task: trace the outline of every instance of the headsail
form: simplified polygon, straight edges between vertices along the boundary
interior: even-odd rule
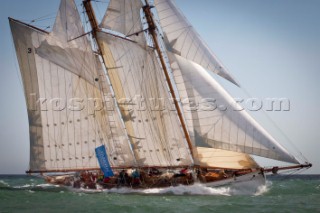
[[[98,163],[95,157],[95,148],[103,144],[107,146],[111,165],[116,166],[133,166],[135,161],[118,114],[116,110],[110,111],[96,104],[106,101],[105,96],[110,91],[101,68],[97,62],[86,37],[69,41],[84,33],[75,5],[73,1],[62,0],[53,33],[47,34],[20,23],[12,21],[10,23],[22,76],[27,102],[30,130],[30,171],[47,171],[72,170],[98,168]]]
[[[217,59],[198,34],[187,20],[182,13],[176,6],[173,0],[154,0],[155,4],[158,14],[165,39],[165,43],[168,51],[169,51],[183,57],[200,65],[206,69],[217,74],[222,77],[236,85],[239,85],[236,81]]]
[[[256,155],[273,159],[294,163],[299,162],[292,156],[271,136],[246,112],[240,109],[236,102],[213,78],[203,67],[176,54],[170,54],[173,73],[181,99],[183,103],[184,114],[190,134],[196,147],[209,147]]]

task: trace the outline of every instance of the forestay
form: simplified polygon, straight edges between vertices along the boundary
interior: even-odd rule
[[[62,0],[53,32],[49,34],[34,29],[14,21],[10,22],[24,86],[28,112],[30,136],[30,171],[76,170],[80,169],[99,168],[95,155],[95,148],[103,144],[107,146],[107,152],[112,166],[133,166],[135,161],[117,111],[108,110],[102,107],[102,102],[106,101],[105,96],[108,92],[109,88],[105,81],[105,76],[94,55],[88,42],[85,37],[69,41],[84,33],[74,2]]]
[[[192,139],[195,146],[200,147],[209,147],[256,155],[269,158],[294,163],[299,162],[292,156],[270,135],[245,111],[238,105],[235,101],[214,79],[203,67],[195,63],[175,54],[170,54],[171,67],[180,97],[182,102],[185,119]]]
[[[234,78],[233,78],[218,60],[198,34],[184,16],[180,10],[176,7],[175,3],[171,0],[154,0],[157,11],[164,36],[165,43],[167,50],[185,58],[194,62],[200,65],[206,69],[217,74],[231,82],[238,85]]]

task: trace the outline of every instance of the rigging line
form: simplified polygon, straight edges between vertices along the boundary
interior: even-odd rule
[[[160,115],[162,129],[164,130],[164,135],[165,141],[168,141],[168,143],[165,143],[161,137],[160,139],[165,145],[169,151],[168,150],[169,160],[170,158],[172,163],[175,162],[172,154],[172,150],[170,146],[172,146],[171,142],[172,138],[169,138],[168,130],[170,131],[174,125],[173,124],[171,119],[172,117],[170,111],[166,113],[163,111],[159,111]],[[155,92],[157,93],[156,97],[160,97],[160,93],[161,89],[159,88],[163,88],[164,90],[163,94],[165,94],[166,89],[160,86],[163,86],[163,81],[161,80],[165,78],[161,75],[163,74],[161,72],[159,77],[159,70],[155,63],[154,64],[153,56],[151,60],[152,63],[148,63],[151,70],[156,70],[153,76],[153,81],[157,82],[156,83]],[[158,133],[160,137],[160,128],[158,128]],[[178,154],[181,159],[181,155],[178,149]],[[166,122],[166,118],[169,119],[169,123]],[[165,125],[165,123],[170,124],[171,124],[171,126],[167,125]],[[175,135],[176,134],[172,135],[175,136]],[[160,85],[159,83],[160,80]]]
[[[172,70],[170,64],[170,62],[167,55],[165,46],[162,39],[157,39],[159,40],[159,44],[160,50],[165,57],[165,63],[167,66],[169,71],[168,74],[171,80],[172,79],[173,79],[173,75]],[[187,144],[184,144],[187,146],[189,151],[188,150],[189,155],[192,155],[192,148]],[[174,89],[176,92],[177,88],[175,81],[173,80],[172,82],[173,82]],[[180,126],[183,131],[182,122],[182,120],[181,122],[179,118],[179,120]],[[157,52],[158,58],[158,63],[160,63],[160,58]],[[167,91],[169,88],[168,82],[167,81]],[[182,108],[181,103],[178,103],[180,108]],[[185,116],[184,115],[182,111],[182,116],[184,120]],[[187,138],[185,138],[185,143],[187,142],[188,143]],[[170,92],[170,96],[172,97],[172,95]],[[159,33],[159,30],[156,31]],[[153,40],[150,41],[153,43]],[[178,96],[177,96],[178,98],[180,97]],[[188,129],[187,131],[189,132]]]
[[[133,4],[130,4],[131,8],[131,19],[133,22],[131,23],[133,23],[131,27],[127,33],[126,31],[126,34],[130,33],[134,28],[135,30],[135,28],[138,24],[138,28],[140,26],[143,30],[143,26],[141,24],[140,9],[139,7],[133,8],[132,5]],[[135,19],[134,21],[134,14],[136,13],[138,12],[138,16],[136,21]],[[138,8],[138,11],[137,11],[136,9]],[[135,11],[134,10],[135,8]]]
[[[166,147],[168,151],[165,153],[169,156],[169,160],[170,158],[172,163],[172,157],[169,144],[164,142],[164,140],[161,136],[160,126],[159,125],[152,129],[153,130],[154,130],[160,141],[162,145],[161,145],[162,147]],[[158,114],[161,120],[161,124],[162,128],[164,131],[164,138],[167,138],[165,139],[170,140],[166,134],[164,124],[164,117],[165,115],[160,111],[156,111]],[[153,87],[154,85],[154,84],[158,85],[158,82],[156,76],[155,77],[156,73],[154,72],[153,71],[153,75],[148,75],[148,78],[150,78],[148,82],[154,82],[153,85],[147,85]],[[149,59],[148,55],[149,56],[148,52],[146,52],[146,57],[144,58],[147,58],[146,63],[147,67],[148,65],[148,70],[156,70],[156,68],[151,66],[154,64],[152,64],[148,61]],[[153,94],[157,96],[153,96],[153,95],[150,97],[160,97],[159,92],[158,90],[154,91],[153,89],[153,91],[158,94]],[[148,115],[149,113],[151,118],[152,117],[151,112],[152,111],[148,110]],[[147,92],[149,88],[146,88],[146,90]],[[150,73],[149,71],[147,74]],[[151,92],[152,94],[152,89]]]
[[[278,177],[280,178],[279,179],[280,181],[287,180],[290,176],[295,175],[307,170],[307,168],[297,168],[297,169],[286,171],[284,171],[280,173],[282,175]]]
[[[43,19],[50,17],[48,16],[56,15],[56,12],[54,12],[49,14],[48,14],[35,19],[29,20],[30,21],[29,24],[32,23],[33,23],[39,20],[45,20]]]
[[[121,112],[115,97],[115,92],[111,83],[110,77],[109,74],[106,69],[104,69],[102,71],[103,77],[104,75],[106,79],[106,83],[110,90],[110,94],[112,95],[112,101],[116,109],[115,116],[118,120],[119,119],[121,127],[125,136],[128,148],[129,148],[131,154],[134,159],[134,164],[138,166],[139,166],[137,162],[135,154],[133,150],[131,142],[128,136],[126,127],[123,118],[122,120]],[[104,66],[104,68],[106,68],[106,64],[105,64],[103,59],[102,56],[99,56],[99,58],[101,58],[102,63]],[[101,67],[103,68],[103,66]]]
[[[51,16],[53,17],[44,18],[44,19],[33,20],[29,22],[28,23],[28,24],[35,23],[43,21],[50,20],[55,18],[55,16]]]
[[[147,137],[149,132],[155,142],[160,138],[156,138],[154,134],[152,134],[153,125],[146,128],[144,121],[143,124],[144,128],[144,133],[146,137],[146,142],[148,149],[148,154],[150,155],[150,159],[152,159],[152,162],[155,166],[153,156],[150,152],[150,150],[151,150],[149,145],[148,140],[150,137]],[[138,55],[136,54],[131,50],[132,51],[128,51],[129,54],[125,57],[128,57],[128,62],[129,60],[131,61],[133,66],[135,67],[134,70],[140,70],[143,64],[141,64],[134,63],[134,61],[142,62],[143,63],[144,59],[140,54],[138,59],[140,60],[135,60],[135,59]],[[142,77],[141,75],[137,75],[137,80],[139,84],[139,86],[136,85],[137,82],[133,80],[135,79],[133,74],[134,73],[130,72],[132,76],[133,81],[132,81],[135,88],[135,91],[139,91],[141,92],[143,91],[141,87],[142,85],[139,81]],[[143,114],[140,110],[139,113],[141,119],[144,120],[144,118]],[[158,155],[156,155],[157,158],[159,163],[161,162],[161,161]],[[152,142],[153,148],[155,148],[154,142],[153,144]],[[139,135],[141,134],[140,132]]]
[[[280,128],[276,123],[268,114],[265,110],[262,110],[262,112],[265,116],[272,124],[272,125],[276,127],[276,128],[280,133],[287,141],[288,143],[292,145],[295,150],[305,162],[309,162],[308,160],[297,147],[292,141]],[[247,96],[248,97],[252,97],[248,91],[242,86],[242,90],[244,91]]]
[[[70,40],[67,40],[67,42],[70,42],[82,37],[92,33],[92,31],[88,31],[90,32],[87,32]]]
[[[118,49],[115,49],[112,53],[113,57],[117,60],[115,62],[123,68],[120,73],[128,78],[131,77],[132,79],[133,84],[134,82],[134,74],[133,76],[131,71],[129,74],[127,74],[128,70],[126,70],[124,66],[122,61],[130,61],[129,59],[119,61],[118,57],[122,57],[124,56],[119,56],[120,52],[119,51],[125,50],[125,44],[122,42],[120,42],[121,46],[123,46]],[[120,85],[125,95],[129,95],[132,98],[131,92],[134,92],[130,90],[128,92],[127,89],[123,88],[123,80],[121,76],[119,76],[119,77],[122,82]],[[140,131],[141,131],[139,127],[138,129],[134,130],[139,136],[141,135]],[[129,57],[128,54],[125,54],[125,58]],[[136,69],[133,63],[133,69]],[[139,156],[140,160],[141,158],[141,153]],[[132,50],[128,49],[130,50],[125,52],[129,52]],[[152,162],[153,160],[150,154]],[[144,128],[144,132],[146,129],[147,128]],[[135,84],[132,85],[135,87]],[[148,150],[150,150],[149,147],[148,148]],[[136,68],[139,69],[139,67]],[[141,114],[141,112],[138,113]],[[136,145],[136,143],[133,144]],[[128,116],[130,116],[129,114]],[[146,145],[148,146],[148,144]],[[130,43],[129,44],[130,46]],[[146,135],[146,132],[145,133]],[[136,153],[136,150],[135,151]]]
[[[108,82],[107,75],[106,77],[102,72],[101,75],[105,76],[106,79],[105,85],[106,89],[109,87],[111,86],[106,82]],[[117,122],[117,120],[114,114],[112,113],[111,115],[113,116],[114,122]],[[100,87],[103,87],[101,82],[100,84],[99,82]],[[122,151],[122,147],[121,145],[121,149]],[[103,98],[105,99],[104,95]],[[118,116],[120,116],[119,113]],[[123,134],[125,133],[123,132],[122,132]],[[130,145],[128,144],[127,144],[128,146]],[[124,130],[123,128],[122,130]],[[120,137],[119,135],[118,137]],[[103,88],[102,89],[103,91]],[[113,100],[114,102],[114,99]]]
[[[158,126],[152,125],[150,129],[149,127],[149,131],[152,136],[154,139],[154,141],[160,141],[162,145],[163,144],[163,140],[159,131],[161,130],[157,129]],[[148,60],[148,54],[149,53],[145,52],[146,55],[142,56],[143,57],[144,67],[143,71],[144,70],[147,68],[149,70],[153,70],[149,68],[149,64],[145,59],[146,56]],[[140,90],[145,92],[143,93],[146,94],[149,92],[149,88],[155,85],[151,85],[147,84],[148,89],[147,87],[144,91],[143,86],[142,88],[141,86]],[[152,117],[153,117],[151,112],[150,109],[146,111],[147,115],[151,120],[152,122]],[[143,75],[145,72],[142,72],[142,75],[140,79],[141,80],[143,81]],[[152,75],[149,75],[146,77],[151,78]],[[147,74],[151,73],[150,72],[146,72],[146,75]],[[152,81],[151,79],[146,82],[148,82]],[[139,83],[142,85],[147,85],[145,84]],[[163,146],[161,147],[167,147],[165,146],[161,145]]]
[[[159,69],[155,69],[153,70],[157,70],[157,74],[161,76],[159,77],[156,78],[159,79],[160,79],[160,85],[158,87],[163,89],[163,91],[167,91],[168,89],[164,84],[165,77],[163,76],[163,72],[158,67],[155,61],[156,60],[157,60],[155,55],[152,56],[155,57],[153,61],[152,59],[152,63],[153,67],[157,67]],[[171,110],[166,109],[168,110],[168,114],[169,118],[168,118],[171,124],[171,126],[176,126],[173,123],[173,119],[176,118],[176,116],[175,115],[171,116],[173,115],[171,114],[176,112],[171,112]],[[174,131],[174,136],[175,138],[179,138],[183,136],[181,135],[177,136],[178,132],[179,131]],[[182,158],[182,156],[178,148],[179,156],[179,158]],[[174,120],[177,122],[175,122],[177,126],[179,126],[181,128],[179,125],[179,124],[176,119]],[[163,124],[166,122],[163,122],[162,124],[164,129],[165,129],[165,125]],[[168,139],[171,140],[171,138]],[[171,127],[166,127],[169,128]],[[161,80],[162,79],[164,80]],[[165,92],[164,93],[165,95]]]
[[[107,24],[111,22],[116,22],[117,24],[116,20],[126,16],[127,15],[131,13],[133,13],[131,12],[133,11],[122,14],[119,15],[114,17],[115,18],[108,18],[108,21],[105,21],[106,18],[102,20],[101,25]],[[110,8],[107,8],[106,14],[108,14],[108,9]],[[128,0],[124,0],[126,1]],[[118,22],[120,22],[119,20]]]
[[[104,3],[109,4],[110,2],[111,1],[107,1],[97,0],[91,0],[91,1],[99,3]]]

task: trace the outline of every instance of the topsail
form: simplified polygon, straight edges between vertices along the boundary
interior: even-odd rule
[[[200,65],[206,69],[222,77],[236,85],[239,85],[236,81],[218,60],[198,34],[184,16],[180,10],[176,7],[175,3],[171,0],[155,0],[155,4],[164,36],[164,40],[167,50],[178,55],[196,63]]]

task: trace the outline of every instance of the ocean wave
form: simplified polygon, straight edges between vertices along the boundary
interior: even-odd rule
[[[10,187],[10,185],[6,182],[4,180],[0,180],[0,186],[5,187]]]
[[[40,189],[38,188],[43,189],[49,189],[61,187],[58,185],[56,185],[44,183],[45,184],[27,184],[14,186],[11,188],[18,189]]]

